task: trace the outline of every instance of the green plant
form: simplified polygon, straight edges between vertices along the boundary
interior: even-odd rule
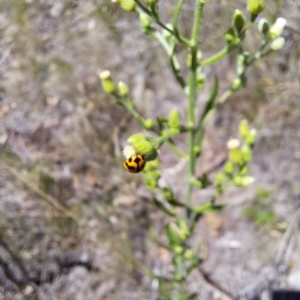
[[[253,221],[258,225],[271,224],[275,221],[276,216],[275,212],[268,207],[268,205],[269,201],[273,194],[273,191],[269,191],[264,189],[263,187],[259,187],[257,191],[257,197],[255,201],[251,207],[244,209],[243,214],[248,220]]]
[[[192,271],[201,264],[202,260],[193,250],[188,241],[194,234],[195,226],[205,212],[217,212],[223,209],[222,205],[217,205],[217,200],[229,185],[244,187],[252,183],[255,179],[248,175],[248,164],[251,159],[253,146],[257,132],[249,127],[248,121],[244,120],[240,123],[239,129],[241,140],[233,139],[228,141],[228,159],[222,171],[216,174],[215,178],[211,181],[205,174],[200,178],[196,177],[195,172],[198,161],[201,157],[203,140],[207,121],[221,104],[225,102],[232,94],[246,84],[246,72],[256,61],[277,50],[281,49],[284,43],[284,39],[281,35],[286,20],[279,18],[271,27],[265,19],[260,19],[258,23],[258,29],[261,34],[261,44],[255,53],[251,53],[245,48],[243,41],[258,15],[263,9],[263,0],[249,0],[247,8],[250,13],[248,22],[241,11],[237,10],[233,13],[232,21],[224,36],[226,46],[221,51],[203,60],[198,41],[202,19],[203,8],[210,0],[195,0],[195,6],[192,32],[190,38],[183,37],[178,27],[178,21],[183,1],[179,0],[176,5],[171,23],[166,24],[161,21],[158,9],[158,0],[115,0],[123,9],[139,16],[141,27],[145,33],[158,41],[165,50],[176,81],[186,94],[188,111],[186,121],[182,120],[178,111],[174,110],[170,112],[168,117],[160,116],[146,120],[136,109],[130,96],[130,90],[124,82],[119,82],[116,86],[109,71],[100,72],[100,77],[104,91],[114,97],[115,103],[127,109],[136,119],[144,129],[156,134],[156,138],[146,136],[140,133],[131,136],[128,140],[129,146],[125,147],[124,154],[127,160],[127,168],[130,164],[132,173],[142,170],[145,184],[155,195],[152,200],[157,209],[171,217],[171,221],[164,228],[173,257],[173,272],[168,278],[149,274],[158,280],[161,294],[166,299],[194,299],[196,294],[190,295],[185,288],[185,282]],[[158,184],[161,176],[157,151],[162,144],[167,144],[179,157],[187,161],[187,182],[186,199],[182,201],[176,198],[170,186],[162,187]],[[216,74],[205,108],[197,119],[196,99],[206,83],[203,68],[212,65],[236,49],[236,76],[232,83],[223,93],[219,95],[219,82]],[[196,207],[192,205],[192,189],[204,189],[209,186],[215,186],[215,194],[210,201]],[[175,49],[179,44],[188,51],[187,64],[189,71],[188,78],[184,77]],[[172,139],[179,134],[187,134],[187,153],[181,152]],[[185,217],[178,213],[178,209],[185,209]],[[141,162],[144,158],[147,162],[145,168]],[[152,240],[157,241],[152,230],[151,233]]]

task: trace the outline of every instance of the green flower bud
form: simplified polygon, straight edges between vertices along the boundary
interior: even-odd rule
[[[245,166],[241,169],[240,174],[242,176],[244,176],[248,174],[249,170],[248,166]]]
[[[219,185],[223,183],[226,179],[224,175],[225,174],[218,172],[220,173],[216,173],[215,178],[215,185]]]
[[[278,18],[272,26],[270,27],[269,32],[269,36],[272,40],[282,35],[283,30],[287,22],[286,19],[282,18]]]
[[[197,63],[199,64],[203,56],[201,51],[199,50],[198,50],[196,55]]]
[[[242,184],[242,177],[240,176],[236,176],[232,181],[233,185],[237,186],[241,186]]]
[[[153,170],[147,173],[147,176],[152,179],[156,181],[159,181],[157,180],[161,177],[161,173],[160,170],[156,169],[158,170]]]
[[[180,114],[178,110],[172,110],[169,115],[168,124],[170,128],[180,128]]]
[[[180,129],[178,128],[171,128],[170,130],[170,134],[173,136],[175,136],[179,134],[180,133]]]
[[[242,158],[244,162],[249,162],[251,160],[252,156],[252,152],[248,145],[243,145],[241,150],[242,154]]]
[[[193,177],[191,180],[191,183],[196,187],[200,189],[203,187],[202,182]]]
[[[241,177],[240,184],[240,186],[244,186],[243,187],[247,186],[251,184],[255,181],[255,178],[250,176],[243,176],[245,177]]]
[[[249,124],[247,120],[245,119],[241,121],[239,125],[239,131],[240,135],[244,138],[246,138],[246,137],[249,133],[250,129],[249,128]]]
[[[143,141],[141,142],[132,144],[132,145],[138,153],[145,156],[147,161],[150,161],[156,159],[158,155],[157,151],[154,147],[152,143],[147,141]]]
[[[253,145],[255,141],[257,133],[258,132],[254,129],[251,129],[249,133],[248,134],[245,139],[246,143],[250,144],[248,145]]]
[[[149,179],[151,180],[146,180],[145,183],[146,187],[151,190],[153,190],[157,188],[158,187],[157,182],[158,181],[154,180]]]
[[[241,149],[237,148],[238,149],[233,149],[229,151],[229,157],[230,161],[234,162],[232,163],[238,163],[236,164],[242,163],[243,160],[242,155]]]
[[[247,6],[247,10],[251,13],[253,17],[252,19],[256,17],[262,10],[263,12],[264,6],[264,0],[248,0]]]
[[[145,141],[147,141],[147,138],[143,135],[145,134],[139,133],[135,134],[134,134],[130,136],[127,140],[127,142],[133,146],[134,148],[134,144]]]
[[[206,76],[204,76],[206,75],[202,73],[198,73],[196,76],[197,85],[197,89],[200,90],[202,89],[205,83]]]
[[[227,161],[224,166],[224,172],[228,174],[233,174],[234,170],[234,165],[231,161]]]
[[[146,121],[145,119],[143,126],[144,124],[145,129],[150,130],[152,130],[154,127],[154,123],[152,119],[147,119]]]
[[[237,31],[239,33],[241,32],[245,24],[245,18],[243,14],[240,10],[236,9],[233,16],[232,24],[233,26]]]
[[[165,228],[166,234],[168,238],[170,246],[171,245],[179,245],[182,243],[183,239],[183,238],[178,227],[175,223],[171,223],[165,226]]]
[[[169,41],[172,36],[171,32],[165,29],[162,31],[162,32],[165,39]],[[168,23],[167,22],[166,27],[169,28],[171,30],[173,30],[173,28],[172,24]]]
[[[173,248],[174,253],[179,254],[181,254],[183,251],[183,247],[178,245],[175,245]]]
[[[104,91],[109,94],[113,94],[115,91],[115,86],[111,78],[111,74],[110,71],[106,70],[107,71],[104,71],[99,74],[99,78],[101,79],[102,85]]]
[[[239,44],[240,40],[236,35],[234,28],[230,27],[225,34],[224,37],[226,41],[229,45],[234,45],[232,46]]]
[[[157,170],[159,166],[159,161],[157,157],[156,159],[148,162],[147,163],[144,169],[145,171],[145,173],[155,170]]]
[[[134,0],[119,0],[120,4],[121,7],[126,11],[133,11],[135,8],[135,4]]]
[[[271,44],[270,46],[272,50],[273,49],[275,51],[281,50],[284,45],[285,41],[286,40],[282,37],[277,37],[279,38],[274,39]]]
[[[144,29],[148,29],[150,27],[151,23],[151,21],[148,15],[144,13],[140,13],[139,17],[141,26]]]
[[[185,239],[187,239],[190,235],[190,231],[185,221],[181,219],[179,219],[179,230],[181,234],[181,236]]]
[[[238,78],[235,78],[232,84],[232,89],[235,90],[239,89],[243,84],[242,79],[240,77],[236,77]]]
[[[195,155],[199,155],[199,153],[201,149],[198,145],[195,145],[193,149]]]
[[[193,250],[191,249],[186,249],[184,253],[184,258],[189,259],[191,259],[193,256]]]
[[[258,24],[258,28],[259,32],[264,33],[262,34],[267,34],[269,30],[269,26],[268,22],[264,19],[263,18],[259,20]]]
[[[129,92],[128,86],[125,83],[121,81],[119,82],[118,83],[118,90],[120,95],[123,96],[127,96]]]

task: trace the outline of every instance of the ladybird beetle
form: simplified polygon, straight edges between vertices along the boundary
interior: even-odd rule
[[[131,173],[137,173],[141,172],[144,168],[146,164],[146,161],[145,156],[144,156],[140,154],[135,154],[137,155],[132,155],[132,156],[124,161],[123,165],[126,170]]]

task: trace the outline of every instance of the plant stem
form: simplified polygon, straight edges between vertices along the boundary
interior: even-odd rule
[[[191,47],[191,42],[183,37],[179,35],[178,31],[171,29],[163,23],[162,22],[159,18],[159,16],[154,12],[150,10],[145,6],[138,0],[134,0],[138,7],[145,13],[153,19],[156,23],[158,25],[162,28],[167,31],[175,37],[176,37],[179,42],[188,47]]]
[[[214,55],[207,59],[201,62],[201,67],[207,66],[211,65],[215,63],[227,55],[233,48],[233,47],[226,46],[226,47]]]
[[[191,205],[191,196],[193,187],[192,183],[192,179],[194,175],[195,167],[194,139],[195,117],[195,102],[197,94],[196,91],[196,79],[197,61],[198,39],[200,29],[202,13],[203,9],[203,3],[199,0],[195,0],[195,11],[193,28],[191,42],[193,46],[191,48],[191,57],[192,55],[190,70],[189,75],[189,79],[188,86],[189,84],[188,107],[188,126],[191,128],[188,133],[188,154],[189,158],[188,167],[188,183],[186,199],[186,205],[189,206]],[[187,216],[189,219],[189,211],[187,211]]]

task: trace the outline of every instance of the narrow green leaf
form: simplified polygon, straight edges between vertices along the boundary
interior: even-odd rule
[[[198,258],[191,258],[193,259],[189,261],[191,261],[191,265],[187,268],[187,278],[191,273],[198,265],[202,263],[202,259]]]
[[[214,84],[211,90],[209,98],[206,104],[205,108],[201,117],[200,125],[202,122],[205,118],[209,112],[210,112],[214,105],[214,102],[216,98],[218,91],[218,79],[215,75],[215,79]]]
[[[172,206],[181,207],[187,207],[185,203],[177,201],[178,200],[171,199],[167,201],[169,202],[168,203],[172,205]]]
[[[159,210],[168,215],[174,217],[176,214],[168,209],[159,201],[155,198],[152,199],[152,200],[154,204]]]
[[[174,14],[172,22],[173,27],[176,32],[177,32],[177,28],[178,20],[181,8],[183,1],[184,0],[179,0],[177,3]]]
[[[193,208],[193,210],[196,214],[208,212],[218,212],[222,210],[225,206],[223,205],[214,205],[212,201],[209,201],[202,205],[197,207]]]
[[[180,245],[183,241],[183,239],[181,235],[178,227],[173,223],[169,224],[168,223],[165,227],[165,232],[168,238],[169,242],[169,244],[173,247],[176,245]]]

